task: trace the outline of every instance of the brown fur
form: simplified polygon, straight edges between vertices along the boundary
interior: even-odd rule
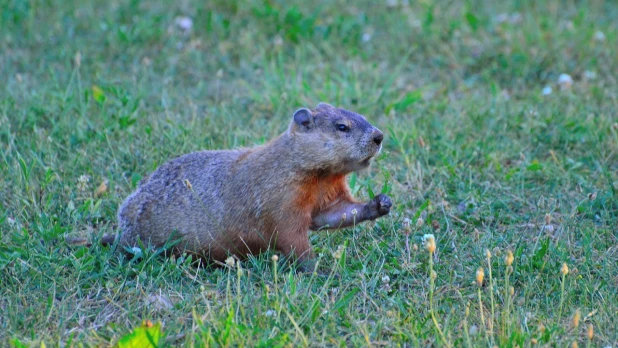
[[[387,196],[381,195],[366,203],[359,203],[351,196],[345,174],[367,167],[371,158],[377,154],[381,147],[382,133],[366,121],[363,116],[321,103],[315,110],[301,109],[296,112],[287,131],[265,145],[247,149],[195,152],[176,158],[161,166],[139,185],[137,190],[127,198],[120,208],[118,216],[120,229],[119,244],[126,247],[135,247],[139,242],[161,248],[175,234],[179,242],[174,248],[175,253],[185,252],[199,256],[207,260],[222,261],[230,255],[242,257],[263,252],[270,248],[305,261],[313,258],[308,236],[308,229],[339,228],[388,214],[391,204]],[[346,125],[350,129],[341,130],[342,125]]]
[[[347,185],[345,181],[345,176],[341,174],[334,175],[323,177],[311,176],[307,178],[306,182],[301,183],[297,189],[297,195],[294,204],[299,211],[308,212],[313,216],[330,204],[339,197],[347,194]]]

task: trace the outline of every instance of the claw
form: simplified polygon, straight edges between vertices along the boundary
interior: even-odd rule
[[[380,215],[381,216],[385,215],[389,213],[392,206],[392,202],[390,198],[387,195],[381,194],[377,196],[376,195],[375,200],[378,206],[378,211]]]

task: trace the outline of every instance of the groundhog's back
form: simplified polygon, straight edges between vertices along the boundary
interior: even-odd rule
[[[248,150],[224,150],[195,152],[178,157],[162,165],[147,178],[142,181],[137,190],[126,199],[119,209],[118,217],[121,234],[120,244],[126,246],[137,246],[140,239],[143,244],[159,247],[169,243],[179,242],[178,249],[199,253],[204,250],[218,250],[217,245],[225,240],[225,233],[231,227],[226,225],[229,220],[230,199],[242,203],[242,195],[233,193],[238,190],[229,186],[234,183],[231,177],[234,165]]]

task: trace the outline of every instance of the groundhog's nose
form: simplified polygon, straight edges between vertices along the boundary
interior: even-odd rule
[[[374,132],[374,137],[373,139],[376,144],[377,145],[379,146],[383,140],[384,137],[382,132],[381,131],[376,129]]]

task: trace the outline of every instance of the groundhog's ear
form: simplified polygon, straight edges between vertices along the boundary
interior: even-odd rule
[[[314,123],[314,118],[311,111],[310,110],[305,108],[301,108],[296,111],[293,116],[294,123],[300,128],[304,130],[307,130],[311,128]]]
[[[318,108],[335,109],[335,107],[329,104],[324,102],[320,102],[317,107]]]

